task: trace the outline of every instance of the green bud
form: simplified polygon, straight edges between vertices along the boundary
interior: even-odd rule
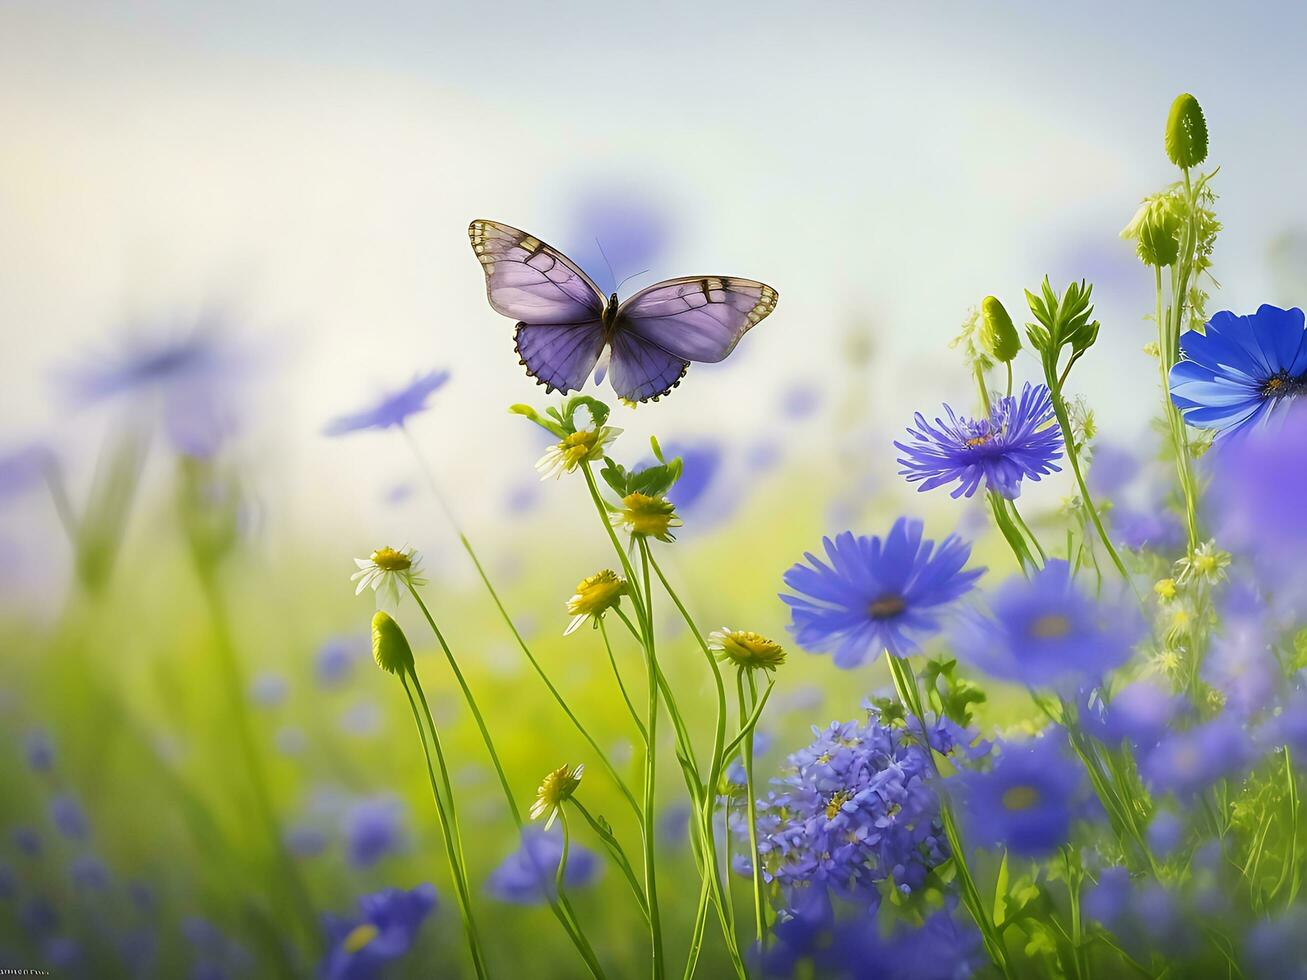
[[[1020,337],[1009,314],[996,296],[985,296],[981,306],[982,316],[981,341],[987,353],[998,362],[1005,363],[1012,361],[1021,348]]]
[[[414,661],[411,649],[405,636],[398,624],[384,611],[378,611],[372,619],[372,645],[374,657],[378,666],[394,675],[413,671]]]
[[[1165,136],[1165,147],[1168,157],[1176,166],[1186,169],[1196,166],[1206,159],[1208,148],[1208,137],[1206,123],[1200,105],[1191,94],[1185,93],[1175,98],[1169,114]]]
[[[1138,257],[1145,265],[1161,267],[1173,265],[1178,257],[1180,227],[1181,221],[1174,200],[1167,195],[1157,195],[1144,201],[1128,225],[1121,233],[1122,238],[1135,240]]]

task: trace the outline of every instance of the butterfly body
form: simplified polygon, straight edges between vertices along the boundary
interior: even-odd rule
[[[629,401],[656,400],[680,383],[691,363],[724,360],[745,332],[772,312],[777,302],[776,291],[762,283],[733,277],[688,277],[655,284],[620,302],[617,292],[606,296],[574,262],[536,237],[498,222],[479,220],[468,226],[472,247],[485,272],[488,300],[494,310],[518,321],[515,338],[520,361],[536,382],[564,394],[582,387],[592,373],[602,374],[606,367],[617,395]]]

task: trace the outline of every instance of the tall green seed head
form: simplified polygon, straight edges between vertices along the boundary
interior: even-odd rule
[[[1193,95],[1185,93],[1178,96],[1173,103],[1168,117],[1165,135],[1165,147],[1168,157],[1176,166],[1186,169],[1194,167],[1206,159],[1208,148],[1208,132],[1202,109]]]
[[[980,335],[982,344],[986,351],[995,361],[1006,363],[1013,360],[1021,348],[1021,340],[1010,316],[1001,302],[996,296],[985,296],[981,306],[982,320]]]
[[[378,611],[372,619],[372,649],[377,665],[384,670],[393,674],[403,674],[413,669],[414,660],[410,645],[401,629],[391,616],[384,611]]]

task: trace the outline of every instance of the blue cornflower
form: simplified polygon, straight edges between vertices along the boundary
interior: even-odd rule
[[[981,846],[1003,846],[1020,856],[1039,857],[1050,853],[1069,840],[1071,820],[1079,806],[1083,782],[1080,769],[1065,751],[1065,739],[1057,732],[1026,743],[1008,743],[1003,746],[992,768],[987,771],[965,771],[958,778],[958,792],[965,805],[960,809],[969,826],[968,838]]]
[[[69,875],[75,886],[86,892],[103,892],[109,888],[111,880],[109,871],[105,864],[96,856],[89,854],[83,854],[74,858],[69,867]]]
[[[487,877],[486,892],[499,901],[521,905],[543,904],[554,891],[556,870],[562,855],[562,835],[557,830],[545,831],[533,826],[525,826],[522,831],[521,844]],[[572,842],[568,850],[568,859],[564,884],[569,889],[583,887],[596,879],[601,869],[596,854]]]
[[[398,800],[389,796],[380,796],[362,800],[349,807],[342,817],[342,830],[350,862],[357,867],[370,867],[386,856],[399,850],[404,842],[404,807]]]
[[[1307,980],[1307,909],[1297,904],[1278,917],[1262,919],[1254,924],[1247,934],[1243,946],[1248,975],[1256,980]]]
[[[77,840],[85,838],[89,832],[89,825],[84,810],[74,797],[66,794],[53,798],[49,805],[49,819],[58,832],[68,839]]]
[[[44,773],[52,771],[55,760],[55,753],[53,743],[48,733],[40,729],[29,731],[24,738],[24,754],[28,766],[32,771]]]
[[[947,859],[949,851],[939,819],[939,800],[933,784],[935,771],[925,746],[903,728],[886,727],[872,714],[866,722],[833,722],[824,730],[814,728],[815,742],[788,756],[789,771],[758,804],[759,851],[765,880],[779,882],[788,901],[804,901],[804,892],[817,889],[853,899],[864,907],[877,905],[882,881],[907,893],[921,887],[932,869]]]
[[[937,419],[932,427],[920,412],[915,415],[916,428],[907,429],[912,442],[894,442],[894,446],[906,455],[898,459],[909,482],[921,482],[920,492],[958,481],[951,497],[972,496],[983,482],[985,490],[993,490],[1009,500],[1019,497],[1022,478],[1038,481],[1044,476],[1061,470],[1054,462],[1062,457],[1063,439],[1056,420],[1049,390],[1043,385],[1033,386],[1027,383],[1019,396],[1005,396],[995,400],[989,417],[975,420],[957,416],[949,405],[943,406],[949,420]]]
[[[1089,703],[1081,705],[1080,722],[1085,729],[1106,744],[1116,747],[1123,741],[1129,741],[1137,749],[1148,749],[1161,738],[1172,721],[1184,706],[1184,699],[1161,685],[1147,680],[1139,680],[1121,688],[1106,705],[1096,697]]]
[[[380,975],[385,963],[406,954],[412,946],[423,922],[437,904],[437,893],[431,884],[422,884],[410,890],[386,889],[361,897],[358,904],[359,915],[347,918],[327,917],[326,928],[329,951],[319,969],[320,980],[369,980]]]
[[[435,370],[417,376],[404,388],[384,395],[369,407],[355,413],[338,417],[330,421],[323,430],[327,436],[338,436],[353,432],[371,429],[383,429],[403,426],[410,417],[426,410],[428,397],[446,384],[450,376],[448,371]]]
[[[1067,562],[1053,559],[1028,579],[1018,577],[1006,581],[992,596],[993,619],[977,613],[963,618],[954,632],[955,649],[960,659],[970,662],[994,677],[1035,687],[1055,688],[1066,693],[1125,663],[1142,632],[1142,621],[1129,604],[1094,598],[1075,585]]]
[[[1181,798],[1195,795],[1216,781],[1240,770],[1251,760],[1253,747],[1249,735],[1233,717],[1224,715],[1182,732],[1172,732],[1141,761],[1140,769],[1146,783],[1156,792],[1170,792]]]
[[[1259,422],[1280,402],[1299,395],[1307,368],[1307,333],[1302,309],[1286,310],[1263,304],[1254,315],[1238,316],[1228,311],[1217,312],[1208,323],[1204,332],[1188,331],[1179,340],[1183,359],[1171,369],[1169,384],[1172,400],[1190,426],[1217,430],[1218,435],[1229,434]]]
[[[923,538],[923,523],[900,517],[884,539],[845,533],[823,540],[829,565],[810,553],[786,572],[783,581],[798,594],[779,596],[791,609],[791,631],[800,645],[817,652],[833,652],[836,666],[854,667],[884,650],[896,656],[906,656],[918,650],[919,639],[939,631],[941,609],[970,590],[984,569],[962,570],[970,555],[970,546],[952,534],[937,545]]]
[[[230,342],[215,319],[204,317],[183,334],[157,325],[128,337],[117,352],[96,356],[70,372],[66,381],[76,403],[86,405],[120,399],[152,405],[177,451],[196,456],[209,456],[235,431],[240,398],[237,390],[250,373],[251,357]]]
[[[366,651],[366,645],[356,638],[343,636],[330,638],[319,649],[315,657],[314,667],[317,680],[320,686],[327,688],[339,686],[347,680],[356,662],[362,659]]]

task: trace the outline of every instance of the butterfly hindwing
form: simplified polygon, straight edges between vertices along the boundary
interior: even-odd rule
[[[609,375],[613,389],[621,398],[635,402],[657,399],[679,384],[689,365],[688,361],[670,354],[660,347],[645,340],[633,332],[618,329],[611,339],[611,357]]]
[[[620,305],[617,316],[617,331],[628,330],[677,358],[688,361],[719,362],[727,356],[746,332],[772,312],[778,300],[777,291],[762,283],[741,278],[708,276],[683,278],[661,282],[640,291]]]
[[[583,324],[600,319],[605,305],[605,297],[591,279],[571,260],[536,237],[513,227],[489,220],[474,220],[469,226],[468,233],[474,251],[484,270],[489,304],[499,313],[529,324]]]
[[[556,389],[565,394],[581,388],[596,365],[604,344],[602,324],[598,319],[578,324],[541,324],[519,323],[515,337],[517,352],[529,375],[545,386],[550,393]]]

